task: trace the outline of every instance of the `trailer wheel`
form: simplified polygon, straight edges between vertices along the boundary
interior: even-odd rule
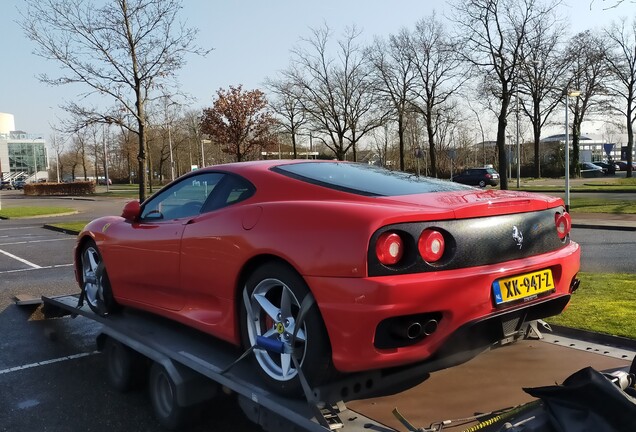
[[[84,246],[81,254],[82,276],[82,282],[81,287],[87,303],[91,310],[101,316],[105,316],[117,310],[118,306],[113,296],[108,276],[100,253],[94,241],[90,240]]]
[[[175,430],[180,428],[186,423],[188,411],[186,407],[179,406],[177,400],[176,388],[175,384],[165,368],[158,363],[153,363],[150,370],[149,379],[149,393],[155,415],[156,418],[163,427],[170,430]]]
[[[107,375],[110,383],[114,388],[121,392],[126,392],[130,390],[143,380],[144,372],[144,357],[139,354],[130,348],[113,339],[108,337],[104,343],[103,353],[106,360]]]
[[[314,386],[326,382],[336,374],[331,360],[331,350],[325,326],[316,303],[309,308],[302,323],[297,322],[301,304],[310,291],[304,279],[292,268],[282,263],[272,262],[257,268],[246,281],[244,295],[249,305],[241,298],[241,334],[243,346],[247,348],[256,344],[257,337],[262,336],[281,342],[293,349],[295,357],[309,383]],[[298,373],[290,354],[272,352],[259,348],[254,351],[257,367],[266,384],[273,390],[286,396],[296,396],[302,391]],[[292,335],[296,331],[296,339],[292,346]]]

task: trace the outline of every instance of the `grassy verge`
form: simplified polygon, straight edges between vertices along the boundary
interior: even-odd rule
[[[581,287],[574,294],[568,308],[561,315],[545,320],[550,323],[595,332],[636,339],[636,287],[636,274],[629,274],[579,273],[581,281]]]
[[[7,208],[0,210],[0,218],[6,218],[10,219],[15,218],[34,217],[41,216],[54,215],[68,213],[73,213],[76,211],[72,208],[60,207],[30,207],[26,206],[22,207]]]
[[[636,177],[630,178],[608,178],[584,180],[579,184],[571,184],[570,187],[571,192],[597,192],[601,193],[608,192],[636,192]],[[564,191],[564,179],[552,179],[546,185],[542,181],[543,179],[523,178],[521,187],[518,190],[542,192],[553,192],[555,193]],[[510,189],[516,189],[513,185]]]
[[[570,207],[572,212],[585,213],[598,213],[621,214],[636,214],[636,203],[633,201],[620,201],[601,199],[595,199],[578,197],[571,199]]]

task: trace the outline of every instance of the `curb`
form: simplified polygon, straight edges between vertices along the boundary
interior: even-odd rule
[[[46,224],[44,224],[42,228],[47,229],[53,231],[59,232],[71,235],[78,235],[79,231],[68,229],[58,227]]]
[[[636,231],[636,226],[613,225],[605,224],[600,224],[592,223],[588,224],[582,223],[573,223],[571,228],[588,229],[608,230],[621,231]]]

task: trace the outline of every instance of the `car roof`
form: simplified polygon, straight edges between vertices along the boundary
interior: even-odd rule
[[[466,190],[467,186],[443,180],[416,175],[399,171],[392,171],[367,164],[343,161],[323,160],[269,160],[226,164],[207,167],[203,170],[238,174],[255,184],[259,186],[271,185],[281,195],[288,191],[284,189],[294,183],[294,189],[302,188],[313,189],[320,187],[326,191],[352,193],[360,196],[394,196],[438,192],[449,192]]]

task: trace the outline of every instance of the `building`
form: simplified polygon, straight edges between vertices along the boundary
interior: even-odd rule
[[[40,136],[34,135],[21,131],[15,130],[15,122],[13,114],[0,113],[0,177],[4,180],[24,180],[28,182],[32,182],[44,179],[48,179],[48,171],[49,167],[47,150],[45,140]]]
[[[590,136],[580,135],[579,140],[580,161],[584,162],[601,161],[609,159],[616,160],[621,160],[621,145],[614,143],[609,143],[604,140],[600,140],[589,137]],[[565,134],[558,134],[547,137],[541,140],[541,143],[551,144],[552,143],[564,144],[566,139]],[[572,145],[573,137],[570,133],[569,140],[570,148]]]

